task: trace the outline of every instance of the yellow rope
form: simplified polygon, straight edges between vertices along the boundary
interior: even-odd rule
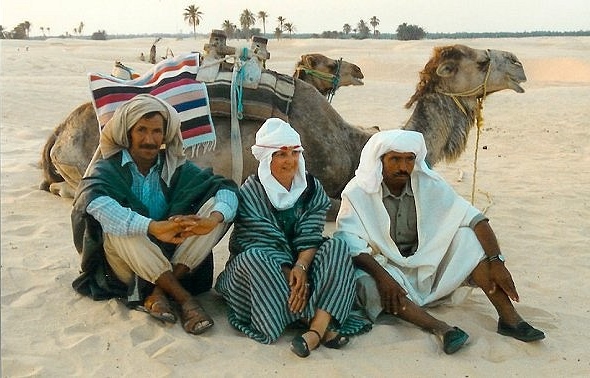
[[[480,136],[483,125],[483,103],[487,94],[487,83],[491,70],[491,58],[483,83],[472,89],[462,92],[457,93],[439,92],[452,98],[455,103],[466,117],[467,116],[467,112],[465,108],[458,99],[458,97],[466,97],[475,96],[480,90],[484,90],[482,96],[476,99],[477,105],[475,114],[477,129],[476,144],[474,153],[473,176],[472,183],[471,202],[473,206],[475,203],[475,191],[476,183],[477,165],[479,144]]]

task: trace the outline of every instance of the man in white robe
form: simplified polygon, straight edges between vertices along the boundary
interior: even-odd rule
[[[373,322],[381,312],[393,314],[441,337],[444,351],[450,355],[460,349],[468,338],[467,333],[433,317],[424,310],[424,306],[455,299],[459,296],[459,288],[468,282],[482,288],[499,314],[498,333],[528,342],[543,339],[545,334],[525,322],[516,311],[511,301],[518,301],[519,297],[495,236],[486,217],[453,190],[440,176],[425,164],[426,148],[422,135],[418,132],[399,130],[378,132],[368,141],[361,154],[359,166],[354,177],[344,189],[334,237],[344,239],[349,245],[357,271],[357,281],[359,302]]]

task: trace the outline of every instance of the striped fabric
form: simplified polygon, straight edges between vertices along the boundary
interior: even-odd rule
[[[274,117],[288,121],[288,115],[291,109],[291,104],[295,89],[294,78],[271,70],[263,70],[261,76],[259,84],[256,89],[246,87],[242,88],[242,94],[243,116],[246,119],[259,120],[264,121],[269,118]],[[232,72],[220,71],[214,82],[207,83],[211,112],[213,116],[231,116],[231,103],[230,99],[232,76]]]
[[[347,245],[336,239],[325,239],[322,234],[329,201],[320,183],[315,178],[308,180],[311,184],[295,205],[293,228],[285,232],[280,225],[285,220],[270,203],[261,184],[254,176],[250,176],[240,190],[241,198],[237,215],[230,241],[232,256],[217,279],[215,289],[222,294],[228,305],[228,319],[231,325],[251,338],[265,344],[276,341],[288,325],[300,319],[311,319],[317,309],[323,309],[332,315],[334,321],[333,328],[344,334],[355,334],[366,330],[366,322],[349,316],[355,293],[354,269],[348,253]],[[290,266],[297,260],[297,252],[312,247],[319,248],[308,271],[311,293],[307,306],[302,313],[291,313],[288,308],[289,288],[281,266],[286,264]]]
[[[207,151],[215,146],[216,137],[210,110],[207,89],[206,85],[195,80],[198,69],[199,56],[198,52],[162,60],[145,74],[133,80],[124,80],[106,74],[94,73],[89,74],[89,82],[92,100],[101,129],[112,116],[116,108],[126,101],[141,93],[149,93],[166,101],[176,109],[181,119],[181,131],[185,148],[196,146],[203,146]]]

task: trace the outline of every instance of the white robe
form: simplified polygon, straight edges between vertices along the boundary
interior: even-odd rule
[[[417,151],[416,166],[411,175],[411,182],[416,204],[418,240],[418,247],[415,254],[409,257],[402,256],[390,235],[390,220],[382,200],[382,192],[379,180],[380,174],[379,156],[398,140],[413,136],[396,131],[380,136],[381,140],[367,143],[365,149],[373,148],[365,153],[356,175],[344,189],[334,237],[344,239],[349,245],[353,258],[363,252],[369,254],[408,292],[409,299],[421,306],[427,305],[446,298],[465,282],[479,262],[484,258],[485,254],[474,232],[469,226],[470,221],[480,212],[453,190],[438,173],[427,168],[423,162],[425,151],[421,135],[409,151]],[[358,268],[357,277],[368,274]],[[469,293],[460,293],[463,298]],[[456,297],[452,301],[462,300]]]

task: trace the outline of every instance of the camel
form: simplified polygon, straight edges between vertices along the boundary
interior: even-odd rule
[[[464,151],[470,129],[475,125],[475,116],[484,97],[507,88],[523,94],[524,90],[519,84],[526,81],[523,66],[513,53],[497,50],[480,50],[461,45],[436,47],[432,56],[420,73],[420,79],[415,92],[406,105],[415,108],[403,129],[422,131],[429,151],[427,161],[432,166],[444,159],[454,160]],[[339,197],[344,187],[353,176],[358,164],[361,150],[375,129],[355,126],[346,122],[315,87],[301,80],[295,80],[295,89],[288,121],[299,133],[306,150],[306,169],[319,179],[329,196],[335,200],[333,211],[337,211]],[[45,175],[41,188],[63,196],[71,196],[92,156],[98,143],[98,124],[91,105],[87,103],[80,106],[60,125],[49,139],[43,151],[42,164]],[[231,157],[230,134],[230,117],[213,117],[217,135],[217,146],[214,153],[199,154],[189,158],[201,167],[212,167],[216,173],[231,177],[231,159],[220,159],[221,156]],[[250,147],[255,141],[255,133],[263,122],[243,119],[240,124],[242,138],[243,172],[242,180],[256,172],[257,164],[250,151]]]
[[[75,153],[71,154],[67,151],[73,146],[83,142],[83,151],[97,148],[99,136],[98,131],[99,127],[95,111],[90,101],[77,107],[54,131],[45,144],[42,155],[41,164],[44,175],[44,179],[39,188],[48,191],[65,198],[73,198],[75,190],[90,160]],[[358,85],[363,85],[362,81],[364,77],[361,70],[357,65],[341,60],[337,61],[321,54],[303,54],[296,66],[294,78],[302,67],[313,72],[300,79],[309,83],[318,91],[324,95],[333,89],[333,82],[316,78],[320,77],[329,78],[338,77],[339,86]],[[124,79],[136,78],[137,74],[130,68],[117,61],[112,75]],[[119,67],[123,68],[116,71]]]

